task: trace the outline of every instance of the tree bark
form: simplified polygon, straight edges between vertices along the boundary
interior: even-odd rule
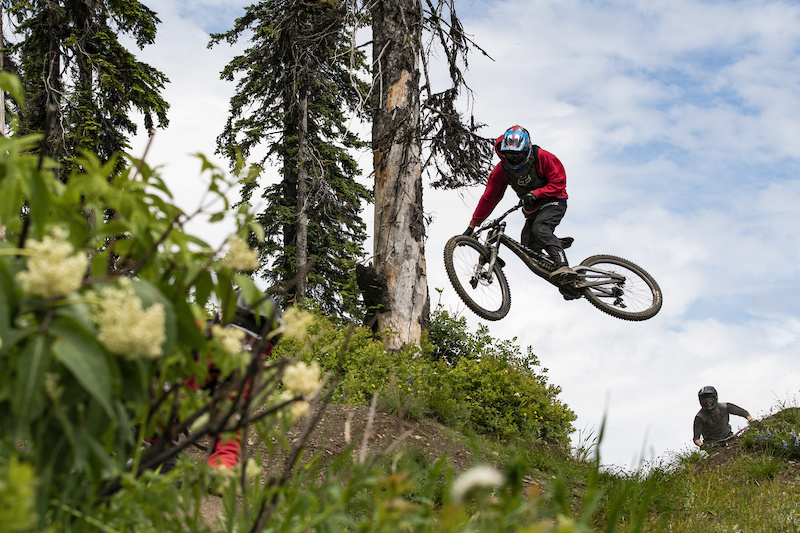
[[[306,266],[308,251],[308,178],[309,174],[308,169],[309,152],[308,145],[308,94],[302,93],[299,103],[299,112],[300,118],[298,132],[298,170],[297,203],[296,255],[297,267],[297,272],[304,272],[297,282],[295,293],[295,301],[300,302],[305,298],[307,282]]]
[[[406,343],[419,344],[423,329],[429,326],[429,302],[424,251],[425,234],[422,197],[420,118],[419,57],[421,42],[422,12],[419,0],[385,0],[372,3],[371,12],[373,23],[373,54],[372,133],[375,186],[374,256],[376,274],[386,279],[387,293],[384,299],[386,304],[376,315],[378,331],[388,331],[383,344],[389,349],[398,350]]]

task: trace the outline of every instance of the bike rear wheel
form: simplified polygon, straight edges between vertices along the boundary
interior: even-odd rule
[[[484,319],[494,321],[499,320],[506,316],[510,310],[511,296],[507,280],[499,264],[496,262],[491,273],[487,272],[486,265],[490,255],[489,251],[474,238],[462,235],[458,235],[451,238],[446,244],[444,250],[444,260],[446,271],[452,285],[467,307]]]
[[[595,255],[584,260],[579,268],[580,281],[588,284],[597,283],[597,286],[588,286],[583,289],[583,294],[591,304],[603,312],[620,319],[634,321],[641,321],[654,317],[659,311],[663,302],[661,290],[654,278],[639,266],[625,259],[610,255]]]

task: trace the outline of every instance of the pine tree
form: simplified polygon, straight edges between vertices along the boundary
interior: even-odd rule
[[[290,297],[298,301],[310,296],[326,312],[351,316],[357,307],[352,292],[342,289],[353,284],[356,261],[363,255],[362,246],[366,238],[366,227],[360,216],[363,202],[371,200],[370,191],[355,180],[360,172],[350,150],[366,146],[348,127],[349,121],[360,111],[368,85],[356,76],[366,67],[364,54],[351,46],[350,33],[353,27],[346,2],[332,1],[272,0],[251,5],[228,32],[212,36],[211,47],[223,40],[233,43],[247,35],[250,45],[243,54],[234,58],[221,73],[224,80],[237,81],[235,95],[231,98],[229,117],[223,132],[218,138],[218,148],[235,165],[238,150],[247,159],[262,150],[258,163],[264,166],[277,159],[280,169],[280,182],[271,184],[250,183],[243,188],[243,198],[246,202],[259,193],[267,202],[257,220],[265,227],[267,238],[261,243],[256,243],[264,266],[260,272],[263,278],[275,283],[286,284],[300,272],[299,283],[290,289]]]
[[[74,159],[81,149],[89,149],[106,161],[115,153],[130,148],[127,137],[136,134],[137,126],[130,114],[135,110],[144,115],[144,126],[151,134],[157,126],[166,128],[168,105],[159,94],[168,80],[164,74],[135,58],[120,42],[118,36],[124,33],[132,38],[140,49],[154,42],[158,20],[155,12],[135,0],[121,2],[110,0],[22,0],[9,7],[7,12],[16,25],[15,31],[22,39],[11,48],[18,62],[28,101],[21,119],[21,134],[44,132],[42,152],[60,161],[60,177],[64,181],[74,167]]]

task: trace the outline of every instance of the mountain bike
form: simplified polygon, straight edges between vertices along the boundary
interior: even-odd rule
[[[505,261],[498,256],[502,245],[508,248],[536,275],[557,286],[565,299],[570,300],[584,297],[597,309],[616,318],[633,321],[642,321],[654,317],[662,307],[662,293],[655,279],[642,268],[630,261],[613,255],[595,255],[587,258],[574,268],[578,278],[563,285],[550,279],[550,273],[555,270],[555,264],[543,251],[532,249],[514,240],[505,234],[506,223],[502,220],[522,206],[521,202],[496,219],[485,223],[471,236],[457,235],[449,239],[444,248],[444,262],[450,282],[467,307],[486,320],[498,321],[509,313],[511,302],[510,289],[504,271]],[[574,239],[568,237],[560,239],[563,248],[569,248]]]
[[[722,439],[716,441],[710,442],[704,442],[700,449],[708,451],[718,448],[727,447],[734,441],[735,441],[745,434],[749,429],[749,425],[744,427],[735,433],[731,432],[728,436]]]

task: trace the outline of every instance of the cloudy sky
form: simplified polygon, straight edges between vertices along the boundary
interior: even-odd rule
[[[799,404],[800,306],[797,298],[800,212],[800,5],[793,1],[633,0],[458,0],[457,8],[465,28],[492,58],[472,55],[467,78],[474,93],[473,110],[491,138],[517,122],[530,130],[535,143],[559,156],[568,173],[569,210],[557,233],[576,238],[568,256],[572,265],[599,252],[619,255],[640,264],[658,280],[664,294],[664,308],[654,319],[636,324],[602,314],[583,300],[567,301],[510,255],[506,272],[513,295],[511,312],[504,320],[488,324],[494,336],[534,348],[552,383],[563,387],[562,398],[578,414],[576,443],[596,436],[605,417],[607,434],[601,448],[603,463],[623,468],[664,460],[689,448],[698,390],[707,383],[718,387],[721,401],[734,402],[760,418],[782,405]],[[188,210],[195,206],[199,164],[190,153],[214,154],[214,140],[224,126],[232,84],[219,80],[219,72],[236,51],[224,44],[207,50],[208,32],[227,30],[248,2],[241,0],[196,0],[187,8],[180,0],[144,0],[162,19],[156,43],[137,55],[172,79],[163,96],[172,104],[169,129],[157,133],[147,161],[158,166]],[[464,230],[483,188],[456,193],[425,190],[425,209],[431,217],[426,252],[431,298],[477,325],[480,321],[459,302],[444,273],[441,253],[447,238]],[[522,229],[521,215],[509,223],[512,236]],[[134,139],[134,155],[141,155],[146,140]],[[510,194],[500,203],[497,213],[515,203]],[[367,171],[372,157],[366,153],[360,160]],[[743,426],[743,419],[733,417],[734,430]]]

